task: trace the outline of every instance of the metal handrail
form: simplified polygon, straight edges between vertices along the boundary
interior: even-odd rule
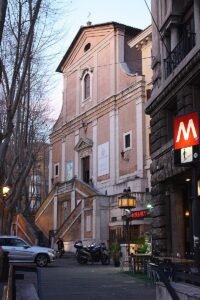
[[[166,59],[164,59],[165,71],[165,77],[166,79],[179,64],[191,50],[195,45],[195,33],[191,32],[186,32],[183,37],[179,42],[175,48],[170,53]]]
[[[150,266],[152,270],[153,270],[157,273],[159,277],[161,282],[163,282],[166,288],[173,300],[180,300],[175,290],[172,286],[169,280],[169,277],[167,277],[162,267],[161,266],[154,263],[149,263]]]

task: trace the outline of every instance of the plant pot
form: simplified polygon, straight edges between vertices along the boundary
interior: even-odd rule
[[[115,267],[119,267],[120,265],[120,256],[118,255],[114,255],[113,258],[113,262]]]
[[[119,267],[120,265],[120,261],[116,259],[117,260],[113,260],[114,264],[115,267]]]

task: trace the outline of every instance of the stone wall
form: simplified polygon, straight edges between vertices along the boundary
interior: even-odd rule
[[[172,282],[171,284],[175,291],[178,297],[178,299],[183,300],[195,300],[200,299],[200,288],[196,286],[190,285],[192,284],[180,283],[176,283]],[[159,282],[157,282],[156,285],[156,300],[170,300],[172,299],[166,288],[163,283]]]

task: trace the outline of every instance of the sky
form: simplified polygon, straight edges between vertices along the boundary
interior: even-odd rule
[[[62,49],[56,57],[55,62],[55,70],[63,56],[69,47],[74,38],[81,26],[86,26],[87,21],[91,21],[93,25],[101,23],[109,22],[113,21],[137,28],[144,29],[151,24],[151,16],[146,4],[147,3],[150,9],[150,4],[151,0],[141,0],[73,0],[64,0],[68,3],[67,6],[68,13],[66,19],[67,33],[60,42],[60,48]],[[55,88],[51,93],[50,100],[52,101],[53,117],[56,118],[58,117],[61,109],[62,103],[62,74],[56,74],[55,77]]]

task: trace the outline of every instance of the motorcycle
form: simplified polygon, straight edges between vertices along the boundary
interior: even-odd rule
[[[98,243],[100,244],[92,243],[92,244],[88,246],[84,246],[81,240],[75,242],[74,246],[76,249],[76,258],[79,264],[86,264],[89,262],[93,263],[96,262],[101,262],[103,266],[104,265],[108,265],[110,262],[110,256],[107,248],[106,247],[105,243]]]

